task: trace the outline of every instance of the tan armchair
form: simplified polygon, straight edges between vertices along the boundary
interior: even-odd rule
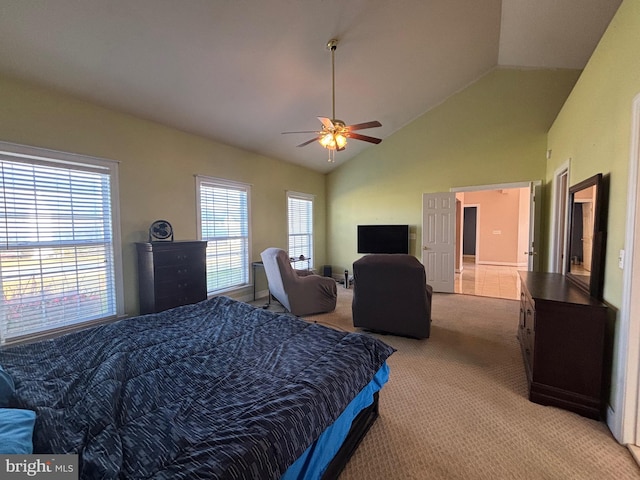
[[[270,294],[276,299],[290,312],[295,315],[300,316],[333,311],[336,305],[337,297],[337,289],[335,280],[317,275],[307,271],[296,270],[292,268],[288,255],[284,250],[277,248],[267,248],[261,255],[268,283]]]

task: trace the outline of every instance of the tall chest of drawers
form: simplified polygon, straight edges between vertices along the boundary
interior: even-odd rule
[[[179,306],[198,302],[207,298],[206,275],[206,241],[177,241],[169,242],[136,243],[138,258],[139,291],[140,313],[142,314],[158,312]]]

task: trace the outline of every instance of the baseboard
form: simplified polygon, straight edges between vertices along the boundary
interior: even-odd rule
[[[640,465],[640,447],[631,444],[627,444],[626,446],[630,452],[632,457],[638,465],[639,467]]]
[[[484,261],[477,261],[476,264],[479,265],[487,265],[504,266],[522,268],[526,268],[528,264],[524,264],[515,262],[506,262]]]

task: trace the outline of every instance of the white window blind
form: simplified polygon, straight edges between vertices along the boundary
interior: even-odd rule
[[[207,282],[208,294],[248,285],[249,271],[249,200],[250,186],[211,178],[198,176],[197,179],[200,239],[207,241]]]
[[[116,166],[72,163],[52,158],[34,157],[4,150],[0,154],[0,273],[2,301],[0,320],[0,343],[66,328],[82,323],[119,314],[117,300],[121,295],[116,284],[116,257],[114,253],[112,174]]]
[[[302,255],[306,258],[310,258],[308,266],[313,268],[313,196],[301,193],[287,192],[288,204],[288,252],[290,257],[298,258]]]

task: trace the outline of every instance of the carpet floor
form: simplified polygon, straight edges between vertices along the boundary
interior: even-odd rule
[[[366,436],[341,475],[341,480],[400,479],[595,479],[640,479],[640,470],[627,449],[615,441],[605,423],[585,418],[573,413],[552,407],[546,407],[528,401],[524,367],[516,336],[519,305],[517,301],[465,295],[434,294],[430,339],[417,340],[387,335],[375,335],[398,350],[389,358],[390,380],[380,394],[380,416]],[[338,308],[332,313],[305,317],[310,321],[353,332],[351,313],[352,290],[339,286]]]

